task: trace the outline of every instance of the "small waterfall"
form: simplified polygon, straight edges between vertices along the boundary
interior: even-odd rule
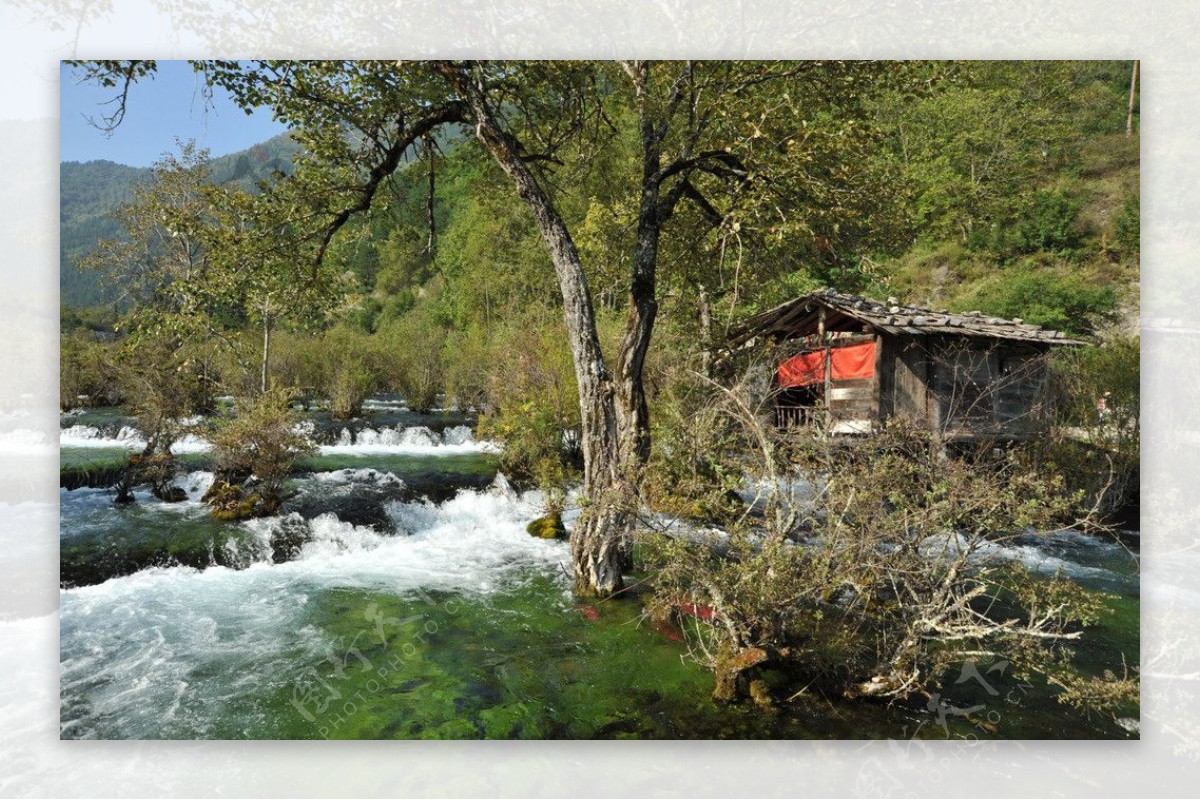
[[[83,424],[77,424],[60,430],[60,447],[117,448],[136,450],[146,447],[146,441],[141,432],[132,426],[124,425],[118,429],[97,427]],[[182,436],[172,444],[171,450],[175,453],[202,452],[211,449],[211,443],[199,436],[190,433]]]
[[[466,424],[448,427],[439,433],[426,426],[364,427],[356,432],[344,426],[333,441],[322,445],[321,452],[328,455],[384,454],[413,455],[446,455],[487,452],[495,452],[499,447],[493,442],[476,442],[472,431]]]

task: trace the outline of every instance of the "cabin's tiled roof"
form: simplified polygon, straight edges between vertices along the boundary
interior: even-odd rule
[[[1059,344],[1083,344],[1060,332],[1025,323],[1022,319],[1004,319],[986,315],[981,312],[954,313],[899,304],[894,298],[881,302],[867,298],[824,290],[805,295],[751,317],[732,331],[729,340],[731,346],[736,347],[760,336],[792,336],[815,332],[821,308],[825,308],[827,330],[848,329],[846,325],[865,324],[876,330],[898,335],[955,335]]]

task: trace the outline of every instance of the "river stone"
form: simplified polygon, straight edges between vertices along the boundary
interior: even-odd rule
[[[290,515],[281,519],[279,525],[271,532],[270,543],[273,563],[282,563],[296,559],[304,545],[311,537],[311,529],[305,520],[296,516]]]
[[[186,492],[182,487],[171,485],[155,493],[158,498],[164,502],[171,503],[183,502],[189,498]]]
[[[374,491],[360,491],[351,493],[324,496],[301,494],[287,501],[284,506],[284,513],[295,512],[306,519],[312,519],[323,514],[332,513],[342,522],[362,527],[369,527],[382,534],[395,534],[395,523],[385,509],[385,503],[389,498],[386,493]]]

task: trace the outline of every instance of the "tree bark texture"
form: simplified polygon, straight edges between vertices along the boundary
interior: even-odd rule
[[[571,545],[577,590],[582,594],[610,595],[622,587],[622,568],[628,563],[636,508],[623,457],[631,449],[640,448],[638,437],[627,434],[628,421],[645,419],[645,401],[640,384],[640,370],[645,351],[644,344],[622,345],[621,376],[637,374],[634,392],[623,379],[620,403],[616,384],[607,370],[599,341],[591,295],[579,254],[567,227],[553,203],[521,157],[517,143],[503,127],[488,100],[485,88],[462,66],[445,65],[444,71],[468,104],[474,118],[476,136],[513,182],[518,194],[529,207],[548,248],[558,278],[564,306],[564,315],[579,389],[584,465],[584,489],[588,504],[571,534]],[[653,325],[653,306],[636,315],[642,321],[646,310],[651,313],[643,325]]]
[[[651,339],[658,308],[656,296],[656,269],[662,223],[660,205],[662,129],[654,125],[646,108],[648,66],[643,61],[631,67],[631,75],[634,79],[641,121],[642,170],[636,241],[633,260],[625,334],[617,358],[617,383],[616,410],[622,479],[630,489],[633,503],[651,447],[648,410],[643,378],[645,359]],[[620,541],[622,561],[628,565],[632,564],[632,530],[625,530]]]

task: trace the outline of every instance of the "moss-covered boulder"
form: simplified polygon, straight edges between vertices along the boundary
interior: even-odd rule
[[[559,512],[553,512],[548,515],[533,521],[527,525],[527,532],[533,536],[545,539],[559,539],[566,538],[567,533]]]
[[[749,676],[744,673],[768,660],[769,656],[764,649],[756,647],[746,647],[735,653],[723,648],[717,657],[716,670],[716,681],[712,697],[717,703],[732,703],[744,697],[751,696],[758,702],[767,688],[764,684],[756,688],[757,694],[752,695],[749,684],[755,675]]]
[[[211,514],[214,519],[225,521],[238,521],[266,515],[278,510],[279,502],[271,503],[265,502],[257,493],[247,491],[241,486],[222,480],[215,480],[203,499],[213,507]]]
[[[748,680],[748,692],[750,697],[759,708],[766,709],[771,709],[775,708],[775,700],[768,683],[761,676]]]

